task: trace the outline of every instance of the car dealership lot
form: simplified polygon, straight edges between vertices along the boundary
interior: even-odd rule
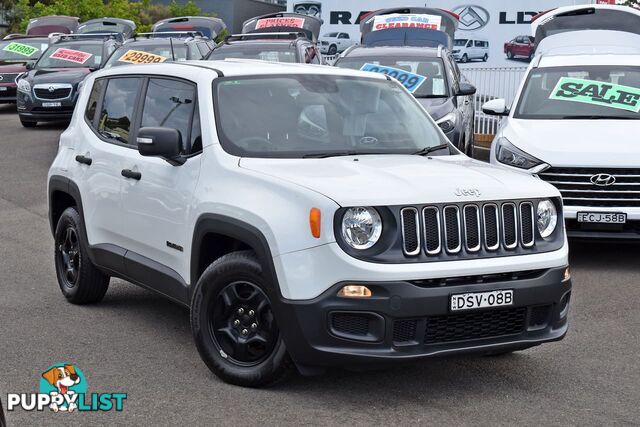
[[[639,245],[572,243],[572,269],[574,282],[570,330],[565,340],[509,356],[494,358],[475,356],[431,360],[386,371],[358,373],[337,370],[316,378],[297,378],[271,389],[255,390],[225,385],[204,366],[191,339],[188,311],[145,290],[114,280],[102,304],[91,306],[69,305],[59,291],[54,272],[52,240],[47,218],[46,173],[57,149],[57,139],[64,126],[44,126],[23,130],[12,106],[0,106],[0,279],[0,359],[3,363],[0,395],[6,410],[6,393],[37,393],[40,374],[52,363],[71,361],[84,371],[90,392],[128,393],[124,412],[63,414],[14,412],[7,415],[10,426],[55,421],[78,425],[87,421],[166,424],[214,422],[220,424],[337,424],[408,423],[505,424],[521,423],[574,424],[636,424],[640,415],[640,372],[637,359],[640,351],[640,320]]]

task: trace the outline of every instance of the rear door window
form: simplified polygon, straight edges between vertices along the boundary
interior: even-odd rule
[[[131,142],[130,137],[134,115],[135,100],[139,98],[139,92],[142,79],[137,77],[125,77],[123,78],[115,78],[109,79],[100,111],[99,123],[97,131],[103,137],[118,143],[136,145]]]

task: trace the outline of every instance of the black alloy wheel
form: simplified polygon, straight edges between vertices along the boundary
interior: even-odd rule
[[[279,333],[268,297],[258,286],[245,280],[231,283],[225,287],[217,294],[215,303],[211,305],[208,314],[210,335],[213,341],[219,349],[222,356],[228,361],[239,366],[245,367],[258,365],[271,355],[278,341]]]
[[[80,246],[78,236],[74,227],[70,223],[62,234],[59,242],[57,242],[57,248],[59,252],[59,256],[57,258],[59,264],[58,269],[61,273],[61,278],[64,286],[70,289],[74,288],[77,284],[79,275],[80,261]]]

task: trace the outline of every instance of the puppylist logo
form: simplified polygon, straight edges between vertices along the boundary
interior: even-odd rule
[[[87,380],[83,373],[77,366],[67,363],[59,363],[51,366],[41,374],[39,382],[39,393],[8,393],[7,398],[7,412],[12,411],[19,407],[26,411],[43,411],[48,410],[56,413],[60,412],[107,411],[114,410],[118,412],[122,412],[127,397],[127,393],[87,393]]]

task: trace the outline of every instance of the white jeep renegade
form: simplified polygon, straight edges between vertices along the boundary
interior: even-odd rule
[[[49,172],[50,221],[55,238],[55,262],[59,286],[70,303],[95,303],[104,297],[111,276],[122,278],[168,297],[191,310],[191,324],[197,348],[208,367],[225,381],[246,386],[269,385],[295,368],[307,375],[335,365],[355,368],[388,362],[463,352],[504,353],[563,338],[566,332],[571,284],[559,193],[554,187],[526,174],[508,171],[471,160],[456,150],[421,106],[402,85],[382,75],[321,66],[283,65],[246,61],[188,62],[117,67],[92,74],[84,83],[71,124],[61,136],[59,151]]]

